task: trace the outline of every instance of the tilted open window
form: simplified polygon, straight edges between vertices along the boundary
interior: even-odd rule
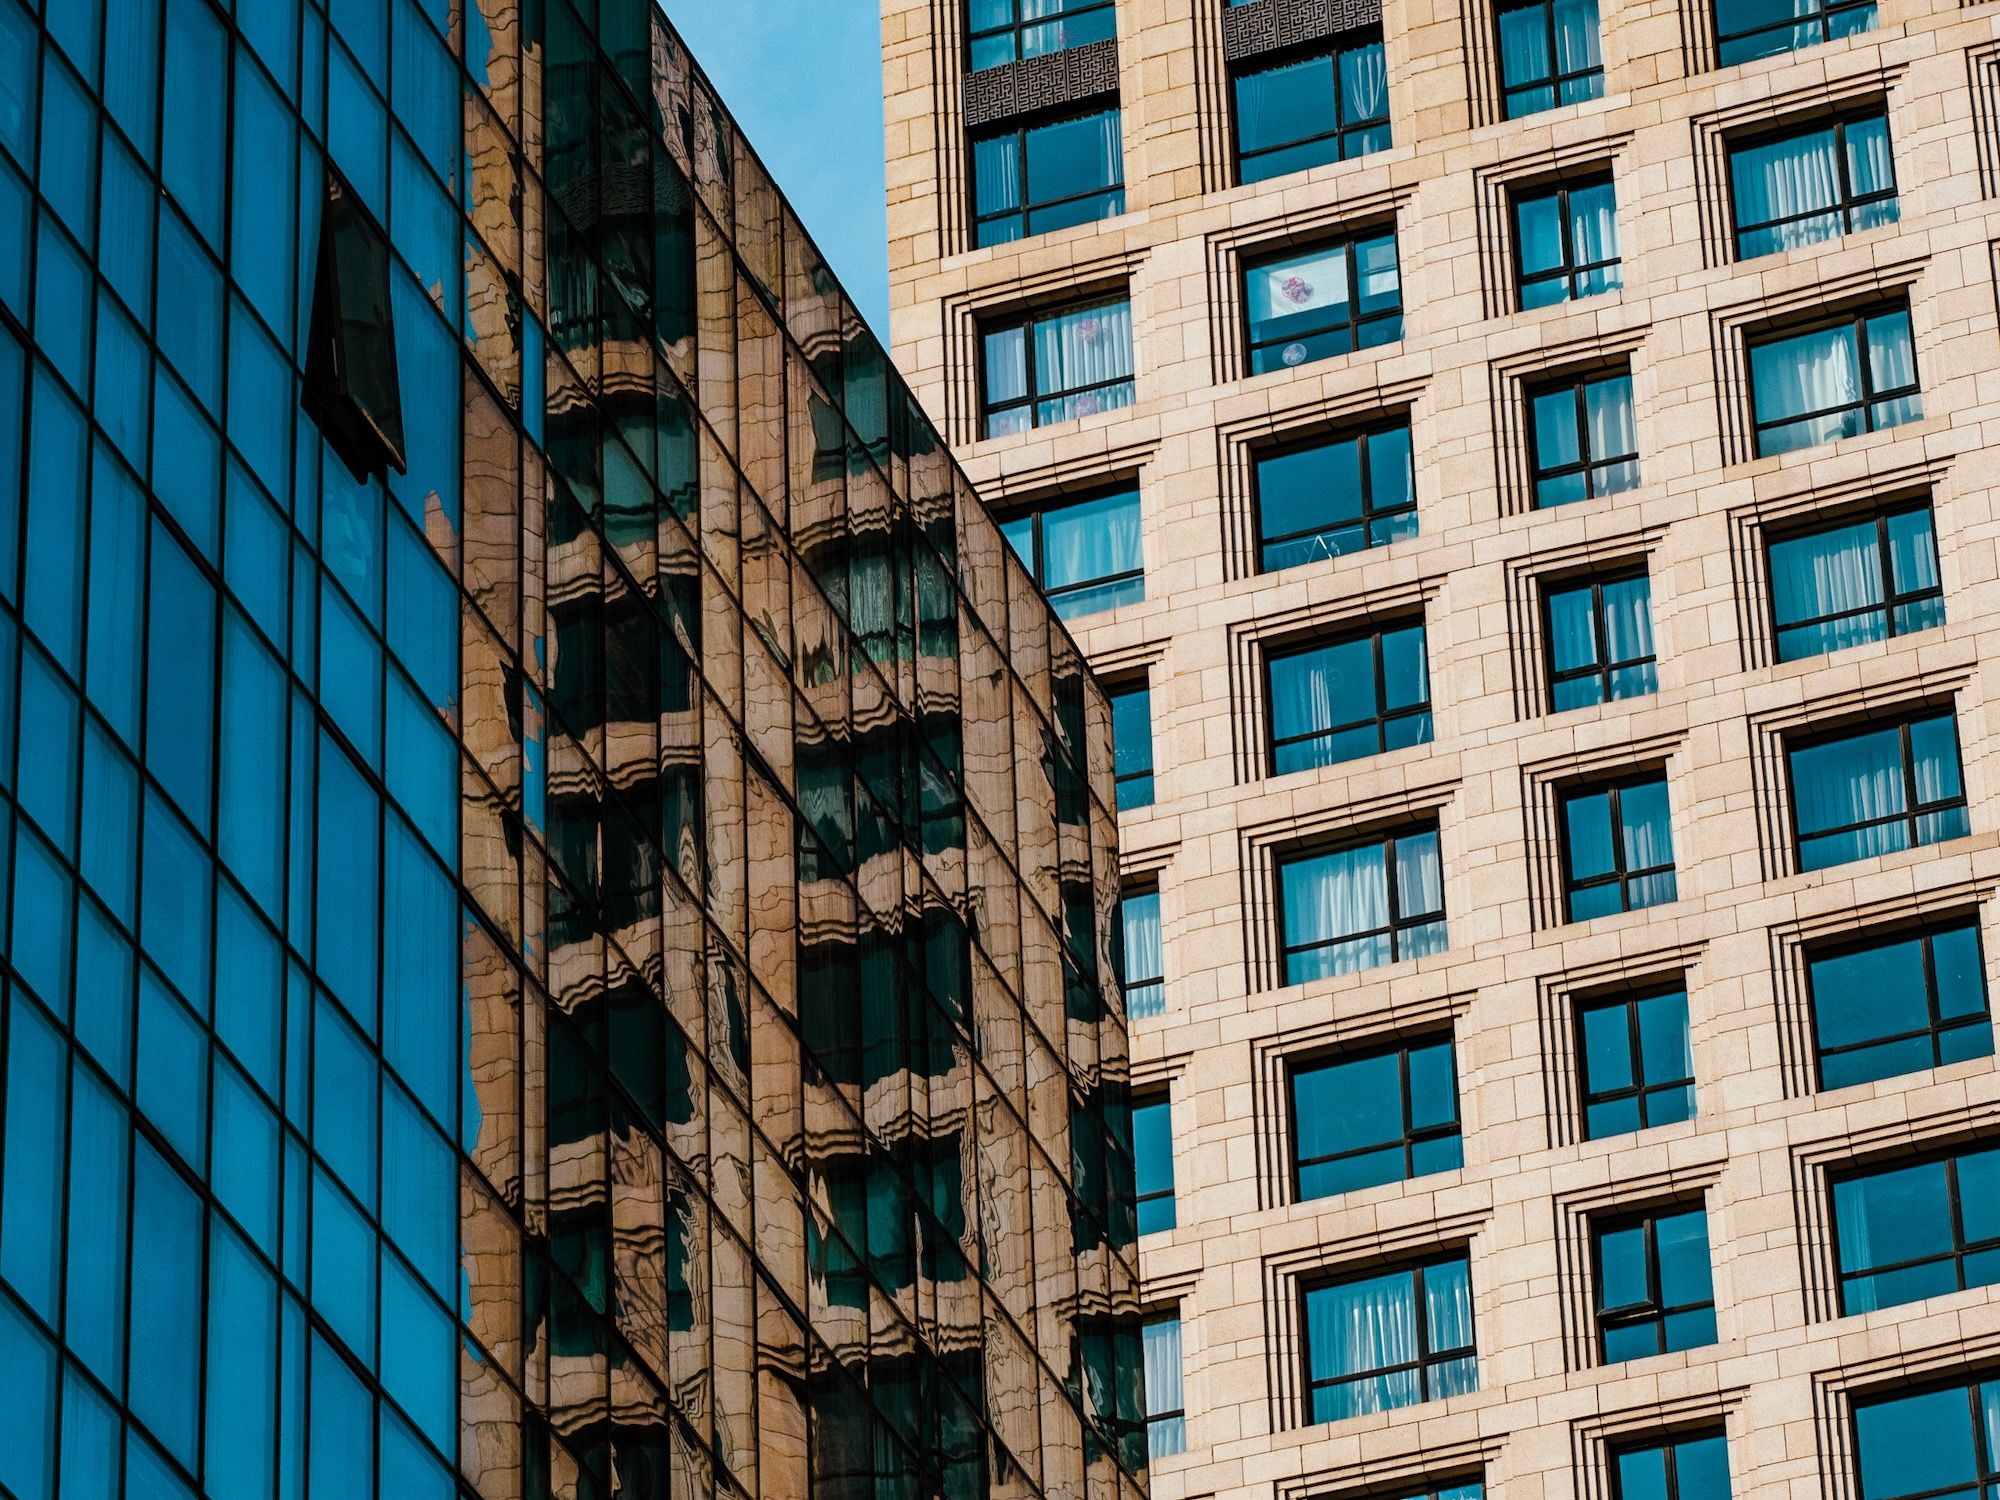
[[[405,446],[392,309],[388,242],[343,179],[328,170],[305,376],[304,407],[356,478],[381,477],[389,467],[405,473]]]

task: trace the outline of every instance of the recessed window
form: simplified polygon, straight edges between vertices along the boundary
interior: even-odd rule
[[[1391,142],[1383,42],[1378,34],[1238,74],[1234,82],[1238,182],[1251,183],[1388,148]]]
[[[1886,113],[1879,109],[1731,147],[1729,159],[1739,257],[1746,260],[1897,222],[1899,210]]]
[[[1308,1287],[1304,1295],[1309,1421],[1318,1423],[1371,1414],[1473,1391],[1478,1385],[1468,1259],[1462,1252],[1423,1265]]]
[[[2000,1282],[2000,1148],[1963,1152],[1841,1176],[1831,1184],[1842,1313],[1852,1315]]]
[[[1269,572],[1389,544],[1418,534],[1410,429],[1406,420],[1365,433],[1317,441],[1260,456],[1254,465],[1261,570]]]
[[[1731,1493],[1726,1435],[1719,1431],[1695,1433],[1618,1449],[1614,1457],[1614,1500],[1730,1500]]]
[[[1931,506],[1928,501],[1873,516],[1826,525],[1772,540],[1767,549],[1779,661],[1790,661],[1942,625],[1944,605]]]
[[[1716,29],[1720,64],[1725,66],[1777,54],[1868,31],[1876,25],[1876,0],[1793,0],[1781,10],[1761,0],[1716,0]]]
[[[1414,623],[1313,645],[1269,658],[1266,667],[1271,729],[1271,762],[1274,775],[1324,766],[1430,742],[1432,727],[1424,624]]]
[[[1614,186],[1609,176],[1516,194],[1514,204],[1519,304],[1523,311],[1619,289],[1622,281]]]
[[[1967,917],[1909,934],[1871,938],[1810,955],[1807,968],[1821,1087],[1831,1089],[1926,1070],[1956,1062],[1991,1056],[1994,1046],[1977,921]]]
[[[1853,1415],[1861,1500],[1916,1500],[1920,1496],[1990,1496],[2000,1484],[2000,1381],[1952,1385],[1942,1389],[1857,1404]]]
[[[1505,117],[1515,118],[1600,97],[1604,89],[1598,0],[1529,0],[1500,6],[1498,17],[1501,74]]]
[[[1717,1334],[1705,1210],[1697,1208],[1665,1209],[1608,1222],[1592,1229],[1599,1339],[1602,1358],[1609,1363],[1714,1344]]]
[[[1404,336],[1396,240],[1392,231],[1345,240],[1245,267],[1245,286],[1251,372],[1262,373],[1395,342]]]
[[[1452,1041],[1445,1037],[1300,1068],[1291,1076],[1295,1187],[1300,1200],[1309,1200],[1462,1167],[1463,1159]]]
[[[1447,943],[1437,830],[1423,827],[1325,852],[1293,857],[1280,863],[1282,945],[1286,984],[1296,984],[1442,951]]]
[[[1568,918],[1571,922],[1673,902],[1677,897],[1667,784],[1663,773],[1652,772],[1633,778],[1565,791],[1561,798],[1563,857]]]
[[[1158,888],[1132,889],[1121,898],[1121,920],[1124,950],[1124,989],[1128,1018],[1135,1020],[1158,1016],[1164,1012],[1164,990],[1160,898]]]
[[[1113,108],[977,136],[972,140],[975,244],[989,246],[1107,218],[1124,212],[1120,109]]]
[[[1757,455],[1785,453],[1921,419],[1922,403],[1907,307],[1895,307],[1847,316],[1807,331],[1768,336],[1750,345],[1751,385]]]
[[[1955,720],[1950,711],[1939,711],[1884,726],[1842,731],[1794,745],[1788,752],[1793,798],[1793,817],[1800,869],[1807,871],[1965,836],[1969,823]]]
[[[1132,1112],[1138,1233],[1143,1235],[1173,1229],[1176,1219],[1170,1096],[1162,1094],[1134,1102]]]
[[[349,186],[330,168],[327,173],[302,398],[306,410],[357,480],[406,470],[404,435],[389,270],[389,244]]]
[[[1143,682],[1111,690],[1108,694],[1113,727],[1114,767],[1117,810],[1122,811],[1150,806],[1154,802],[1153,755],[1149,683]]]
[[[1050,312],[985,330],[982,339],[982,404],[984,437],[998,437],[1126,407],[1134,400],[1131,316],[1129,303],[1121,298]]]
[[[1147,1318],[1142,1325],[1148,1448],[1149,1458],[1156,1459],[1177,1455],[1186,1451],[1186,1421],[1181,1318],[1177,1313]]]
[[[1685,1121],[1695,1116],[1695,1084],[1686,992],[1678,983],[1670,988],[1601,997],[1578,1004],[1579,1058],[1586,1139],[1597,1139]]]
[[[970,0],[968,22],[971,67],[973,71],[1114,39],[1116,32],[1114,0]]]
[[[1566,378],[1554,384],[1538,386],[1530,393],[1531,447],[1535,507],[1548,508],[1635,488],[1640,480],[1631,374],[1623,372]]]
[[[1643,571],[1550,585],[1545,595],[1551,708],[1558,712],[1652,694],[1657,691],[1657,669],[1651,620],[1649,575]]]
[[[1144,599],[1144,580],[1141,556],[1139,496],[1134,488],[1083,500],[1045,507],[1003,519],[999,527],[1060,618],[1071,619]]]

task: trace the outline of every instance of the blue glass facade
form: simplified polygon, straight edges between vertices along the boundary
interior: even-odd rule
[[[1069,642],[660,14],[636,0],[0,0],[0,1321],[0,1489],[13,1496],[550,1496],[1136,1494],[1145,1459],[1124,1014],[1112,969],[1117,900],[1109,710]]]

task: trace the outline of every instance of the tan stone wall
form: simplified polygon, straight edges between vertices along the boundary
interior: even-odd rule
[[[1153,1494],[1169,1497],[1320,1494],[1478,1465],[1514,1500],[1604,1495],[1603,1435],[1726,1410],[1737,1500],[1853,1494],[1843,1390],[1990,1361],[2000,1352],[2000,1294],[1980,1291],[1837,1321],[1831,1316],[1824,1166],[1901,1141],[2000,1127],[2000,1072],[1987,1060],[1824,1096],[1797,1076],[1799,942],[1916,912],[1980,909],[1990,975],[2000,975],[2000,681],[1982,663],[2000,645],[1995,463],[1981,450],[2000,409],[1994,254],[2000,206],[1981,192],[1993,131],[1978,94],[2000,6],[1885,0],[1874,32],[1768,61],[1691,73],[1699,5],[1604,0],[1605,99],[1537,116],[1472,127],[1497,112],[1467,53],[1491,24],[1474,0],[1388,0],[1385,21],[1394,149],[1260,186],[1225,188],[1228,126],[1218,0],[1127,0],[1119,6],[1128,214],[1104,223],[967,254],[940,223],[963,213],[956,40],[932,33],[953,0],[884,0],[895,356],[991,504],[1017,503],[1081,477],[1137,474],[1142,496],[1147,601],[1072,627],[1100,671],[1151,661],[1158,804],[1120,820],[1125,868],[1160,871],[1167,1015],[1133,1025],[1135,1078],[1173,1081],[1179,1228],[1141,1246],[1149,1295],[1182,1303],[1190,1452],[1154,1466]],[[1288,1426],[1274,1374],[1299,1358],[1271,1290],[1275,1269],[1470,1238],[1480,1366],[1478,1393],[1340,1425]],[[1267,1077],[1284,1049],[1455,1015],[1466,1169],[1305,1205],[1266,1189],[1269,1154],[1284,1158],[1282,1093]],[[1446,871],[1447,953],[1317,984],[1261,989],[1252,977],[1269,944],[1256,851],[1405,806],[1438,808]],[[1261,712],[1244,651],[1270,622],[1339,616],[1425,596],[1437,738],[1426,747],[1276,779],[1239,763],[1238,722]],[[1781,733],[1885,705],[1948,699],[1957,711],[1974,832],[1950,844],[1807,875],[1790,874]],[[1928,483],[1934,495],[1948,621],[1944,628],[1773,668],[1756,529],[1861,495]],[[1230,553],[1234,441],[1386,403],[1412,409],[1421,535],[1393,547],[1262,577]],[[1763,317],[1907,285],[1925,406],[1922,422],[1780,458],[1743,461],[1742,329]],[[1899,225],[1740,265],[1719,240],[1717,137],[1753,121],[1886,92],[1903,215]],[[1389,348],[1250,379],[1236,375],[1233,254],[1395,207],[1407,336]],[[989,443],[971,440],[975,313],[1130,278],[1139,398],[1131,409]],[[1563,1334],[1589,1296],[1579,1226],[1588,1212],[1704,1192],[1722,1339],[1714,1348],[1588,1369]],[[1667,764],[1681,899],[1666,907],[1569,926],[1546,926],[1530,893],[1547,878],[1545,786],[1569,769]],[[1583,1144],[1552,1115],[1574,1091],[1565,991],[1687,970],[1700,1117],[1685,1125]],[[1518,381],[1533,370],[1605,349],[1631,350],[1643,484],[1629,493],[1544,513],[1518,505]],[[1535,579],[1578,562],[1643,560],[1651,573],[1660,693],[1599,709],[1541,716]],[[1507,313],[1504,184],[1561,165],[1609,164],[1616,178],[1625,290],[1542,312]]]

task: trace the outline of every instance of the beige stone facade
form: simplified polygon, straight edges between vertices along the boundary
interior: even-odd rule
[[[1101,677],[1150,679],[1157,802],[1120,818],[1123,869],[1161,891],[1166,1013],[1132,1026],[1136,1086],[1171,1086],[1178,1227],[1141,1241],[1146,1297],[1183,1317],[1188,1452],[1153,1464],[1157,1498],[1403,1494],[1474,1471],[1512,1500],[1610,1496],[1609,1452],[1635,1434],[1723,1425],[1736,1500],[1858,1496],[1852,1406],[1887,1388],[1991,1370],[2000,1353],[2000,1295],[1990,1288],[1839,1317],[1828,1177],[1848,1164],[2000,1131],[2000,1074],[1990,1057],[1829,1092],[1818,1088],[1803,963],[1824,942],[1943,914],[1978,914],[1989,982],[2000,977],[2000,679],[1983,663],[2000,645],[2000,473],[1985,441],[2000,420],[2000,321],[1995,320],[2000,6],[1889,0],[1863,35],[1719,68],[1707,0],[1604,0],[1604,98],[1504,121],[1486,0],[1387,0],[1384,19],[1392,148],[1253,186],[1233,186],[1223,0],[1119,0],[1117,50],[1127,212],[992,249],[969,249],[963,14],[956,0],[884,0],[894,356],[995,512],[1116,479],[1139,486],[1146,599],[1071,623]],[[1337,1423],[1304,1421],[1299,1287],[1314,1276],[1469,1245],[1478,1357],[1478,1391]],[[1292,1200],[1286,1070],[1298,1058],[1449,1026],[1456,1046],[1464,1169],[1303,1203]],[[1917,705],[1951,707],[1962,748],[1971,835],[1800,874],[1785,751],[1803,733]],[[1779,664],[1763,542],[1809,517],[1924,491],[1934,503],[1946,622],[1939,628]],[[1441,836],[1449,946],[1433,955],[1304,984],[1281,983],[1273,867],[1285,850],[1434,815]],[[1283,776],[1268,775],[1262,663],[1272,645],[1355,621],[1425,618],[1436,738],[1427,745]],[[1923,419],[1776,457],[1753,458],[1746,345],[1767,325],[1884,296],[1908,297]],[[1725,151],[1744,131],[1885,99],[1902,212],[1897,224],[1746,262],[1733,254]],[[1414,433],[1417,536],[1275,573],[1258,572],[1248,470],[1262,444],[1404,410]],[[1406,335],[1381,349],[1245,375],[1241,263],[1264,250],[1394,220]],[[998,314],[1129,287],[1137,374],[1132,406],[991,441],[979,437],[978,328]],[[1589,1231],[1607,1212],[1700,1200],[1708,1211],[1719,1343],[1612,1366],[1595,1354]],[[1573,1010],[1578,995],[1684,975],[1696,1076],[1696,1119],[1634,1134],[1581,1139]],[[1563,922],[1555,795],[1568,783],[1640,766],[1666,768],[1679,900],[1633,913]],[[1523,393],[1548,373],[1630,362],[1642,483],[1622,493],[1545,511],[1529,504]],[[1650,575],[1658,694],[1550,714],[1542,599],[1550,580],[1621,565]],[[1624,289],[1539,311],[1514,312],[1509,194],[1522,185],[1608,168],[1615,182]]]

